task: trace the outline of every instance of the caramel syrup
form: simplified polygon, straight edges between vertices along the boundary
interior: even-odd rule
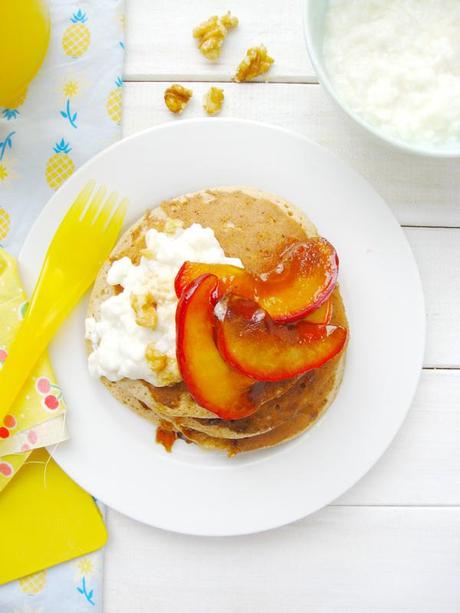
[[[156,435],[156,442],[164,447],[166,451],[170,453],[174,444],[178,437],[177,433],[174,431],[169,423],[162,420],[157,428]]]

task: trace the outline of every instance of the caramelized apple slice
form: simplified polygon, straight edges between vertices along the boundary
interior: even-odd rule
[[[175,279],[175,289],[176,295],[179,299],[183,292],[190,283],[198,277],[204,274],[210,274],[215,275],[219,281],[218,295],[221,296],[231,289],[232,292],[245,297],[251,298],[254,292],[253,287],[253,278],[247,271],[239,267],[227,264],[217,264],[201,263],[186,261],[179,270]]]
[[[178,298],[191,281],[202,274],[213,274],[219,278],[219,296],[223,296],[227,291],[255,301],[270,314],[273,319],[280,322],[288,322],[301,319],[319,308],[328,298],[335,286],[338,272],[338,260],[336,252],[332,245],[324,238],[316,237],[299,243],[292,244],[281,254],[279,264],[271,271],[258,275],[253,275],[239,267],[223,264],[205,264],[190,262],[185,262],[176,276],[175,288]]]
[[[244,418],[255,412],[257,408],[250,399],[249,392],[254,380],[240,373],[224,361],[216,346],[214,338],[214,322],[216,321],[213,310],[217,298],[218,278],[213,275],[202,275],[190,284],[182,294],[176,310],[177,356],[180,371],[189,391],[199,405],[211,411],[221,418],[228,420]]]
[[[291,322],[302,318],[319,308],[329,297],[336,284],[338,272],[338,259],[335,249],[325,238],[315,237],[303,242],[291,244],[281,255],[280,262],[272,271],[257,278],[254,299],[277,322]]]
[[[310,323],[321,324],[325,325],[330,323],[332,319],[333,311],[333,306],[332,301],[333,300],[329,299],[321,305],[318,309],[310,313],[304,320]]]
[[[340,326],[314,324],[304,321],[281,325],[274,322],[265,310],[252,301],[231,295],[222,300],[223,319],[217,322],[217,344],[225,360],[231,364],[241,372],[257,380],[268,381],[277,381],[295,376],[320,366],[338,354],[344,346],[347,335],[346,329]]]

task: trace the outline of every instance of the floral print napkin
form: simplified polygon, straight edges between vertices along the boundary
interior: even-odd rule
[[[59,443],[67,438],[65,423],[65,406],[61,391],[55,380],[48,358],[44,356],[39,362],[32,376],[21,392],[17,400],[0,425],[0,493],[26,460],[33,449]],[[20,324],[27,306],[26,297],[23,290],[14,258],[0,248],[0,369],[8,356],[8,348]]]
[[[17,254],[32,224],[50,197],[77,168],[95,154],[121,137],[122,75],[124,52],[124,0],[48,0],[51,22],[51,40],[45,62],[26,93],[9,108],[0,108],[0,246],[13,255]],[[86,611],[102,612],[102,552],[96,553],[62,564],[0,587],[0,612],[5,613],[79,613]],[[34,447],[65,438],[65,404],[48,364],[44,360],[38,367],[20,404],[20,412],[11,412],[0,426],[0,489],[6,484]],[[19,285],[16,294],[11,298],[9,323],[0,318],[0,364],[7,358],[8,344],[15,324],[19,324],[25,308],[25,298]],[[1,253],[12,267],[11,258]],[[31,422],[29,409],[35,415]]]

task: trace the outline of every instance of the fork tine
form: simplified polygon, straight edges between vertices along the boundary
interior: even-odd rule
[[[123,223],[127,207],[127,199],[124,199],[117,207],[106,224],[106,227],[100,235],[98,244],[99,248],[99,266],[108,256],[111,251],[118,236]],[[103,226],[97,223],[92,227],[101,229]]]
[[[85,186],[79,193],[71,207],[70,207],[61,224],[67,223],[73,223],[80,218],[87,204],[96,184],[95,180],[90,180]]]
[[[94,223],[98,215],[101,204],[103,201],[107,190],[104,186],[100,186],[97,190],[91,201],[85,211],[81,221],[85,223],[92,224]]]
[[[127,209],[128,201],[125,197],[120,203],[117,207],[109,221],[107,227],[105,234],[108,240],[113,242],[118,235],[123,224]]]
[[[109,219],[114,211],[116,202],[118,199],[118,195],[116,192],[112,192],[107,199],[100,210],[94,222],[100,227],[105,228]]]

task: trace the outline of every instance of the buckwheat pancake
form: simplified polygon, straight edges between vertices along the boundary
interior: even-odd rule
[[[299,435],[314,422],[332,401],[341,382],[345,349],[339,355],[322,366],[301,376],[280,382],[258,383],[253,388],[255,402],[259,409],[247,418],[236,420],[223,420],[197,404],[187,390],[183,382],[167,387],[156,387],[144,381],[124,379],[117,382],[101,379],[114,396],[139,414],[153,422],[174,430],[183,438],[204,447],[225,450],[229,455],[275,445]],[[107,284],[107,272],[114,261],[126,256],[135,263],[139,261],[145,246],[145,234],[151,227],[162,231],[169,218],[181,220],[185,228],[195,223],[212,228],[227,257],[238,257],[248,271],[259,273],[272,269],[277,263],[276,256],[286,244],[317,235],[316,228],[302,213],[280,198],[258,190],[232,187],[205,190],[170,200],[149,211],[124,234],[97,277],[90,300],[88,315],[97,319],[101,303],[121,289]],[[332,293],[333,308],[333,323],[347,327],[347,321],[339,289]]]

